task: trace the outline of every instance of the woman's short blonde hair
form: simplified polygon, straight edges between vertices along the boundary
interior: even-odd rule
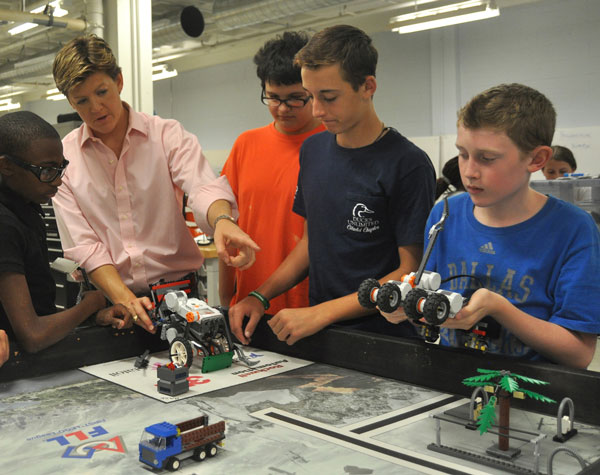
[[[115,80],[121,72],[121,68],[117,64],[116,59],[111,49],[105,40],[92,34],[75,38],[66,44],[56,55],[53,65],[53,74],[56,85],[60,92],[67,96],[72,89],[86,80],[90,75],[100,72],[105,73]]]

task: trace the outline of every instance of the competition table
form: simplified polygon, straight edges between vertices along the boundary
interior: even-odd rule
[[[397,339],[339,329],[327,329],[290,347],[276,340],[263,321],[251,343],[255,347],[316,362],[296,370],[167,404],[72,368],[141,354],[145,349],[162,350],[165,344],[144,332],[135,330],[117,332],[104,328],[83,328],[53,347],[37,355],[27,355],[14,348],[12,358],[0,371],[0,452],[4,461],[0,473],[47,474],[108,474],[151,473],[150,469],[138,462],[138,442],[144,426],[163,421],[174,423],[208,414],[212,422],[226,420],[226,443],[216,456],[200,463],[185,460],[178,473],[245,474],[305,474],[532,473],[536,458],[530,443],[510,440],[523,451],[518,462],[492,467],[461,457],[444,454],[427,448],[436,441],[436,422],[431,413],[448,417],[467,415],[470,389],[460,384],[463,378],[475,375],[477,368],[502,369],[550,382],[550,386],[532,388],[559,401],[567,395],[575,402],[575,426],[580,433],[564,444],[555,442],[557,405],[515,401],[511,414],[511,426],[547,436],[540,445],[539,473],[546,473],[547,458],[560,447],[566,447],[591,465],[600,458],[600,413],[599,408],[600,374],[571,370],[551,365],[534,365],[468,351],[440,348],[418,341]],[[480,435],[459,425],[442,423],[441,444],[464,450],[490,446],[498,439],[492,434]],[[554,473],[574,474],[582,471],[580,463],[563,450],[554,454]],[[588,467],[588,473],[600,473],[597,463]]]

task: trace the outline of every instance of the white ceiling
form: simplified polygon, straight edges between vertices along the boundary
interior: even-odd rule
[[[165,62],[171,67],[184,71],[251,57],[264,41],[285,30],[303,30],[314,32],[330,25],[344,23],[355,25],[370,33],[388,30],[389,18],[415,3],[407,0],[197,0],[188,2],[176,0],[157,0],[152,2],[154,60],[175,55],[179,56]],[[82,33],[70,29],[54,27],[39,26],[27,32],[12,36],[8,34],[8,30],[19,24],[5,19],[0,13],[0,97],[11,92],[22,92],[18,99],[24,102],[44,97],[47,90],[55,87],[51,75],[51,58],[65,42]],[[205,30],[199,38],[195,39],[185,36],[179,23],[180,13],[185,6],[195,6],[202,12],[205,22]],[[88,20],[92,15],[88,11],[90,2],[86,0],[62,0],[61,7],[69,11],[67,18]],[[29,11],[47,2],[19,0],[0,0],[0,11]],[[500,9],[523,3],[544,0],[495,0]]]

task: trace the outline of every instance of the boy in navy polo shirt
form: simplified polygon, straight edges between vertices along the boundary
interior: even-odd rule
[[[302,85],[311,98],[313,116],[321,120],[327,131],[306,138],[300,153],[300,169],[293,211],[306,219],[303,238],[271,276],[246,298],[229,310],[230,321],[240,321],[247,315],[250,320],[244,332],[233,330],[242,343],[247,343],[256,324],[268,307],[268,301],[296,284],[309,274],[309,307],[282,309],[268,322],[279,340],[292,344],[334,323],[365,331],[401,336],[415,336],[414,329],[408,324],[395,327],[359,305],[356,292],[363,279],[374,277],[382,280],[399,279],[401,275],[417,269],[423,247],[423,229],[434,199],[435,172],[427,154],[394,129],[385,125],[377,116],[373,100],[377,87],[375,75],[378,54],[368,35],[354,26],[336,25],[315,34],[297,54],[294,61],[301,67]]]
[[[592,360],[600,327],[597,297],[600,293],[600,237],[596,225],[588,213],[566,202],[537,192],[529,186],[530,175],[544,167],[552,155],[551,144],[555,127],[556,113],[550,101],[540,92],[521,84],[502,84],[477,95],[460,110],[456,143],[461,177],[467,193],[448,199],[449,215],[433,249],[426,269],[440,273],[443,280],[450,278],[443,288],[471,296],[467,305],[453,318],[446,320],[441,329],[441,345],[464,346],[467,331],[488,314],[502,326],[499,337],[488,342],[489,352],[533,360],[546,359],[573,367],[586,368]],[[432,211],[425,231],[440,220],[443,203],[439,203]],[[402,321],[405,317],[401,310],[384,316],[391,322]]]
[[[100,291],[86,292],[79,304],[74,307],[58,312],[55,306],[55,285],[48,263],[45,226],[42,217],[43,213],[40,204],[49,201],[56,192],[68,162],[64,159],[59,135],[53,127],[37,115],[30,112],[22,111],[3,115],[0,120],[0,239],[0,328],[5,329],[11,339],[16,338],[27,352],[36,352],[61,340],[74,328],[96,312],[96,324],[122,328],[131,324],[131,316],[125,307],[121,305],[105,309],[105,298]]]

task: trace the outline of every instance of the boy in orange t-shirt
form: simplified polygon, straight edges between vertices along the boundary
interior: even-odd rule
[[[251,268],[241,271],[220,263],[219,278],[219,291],[222,306],[227,307],[246,297],[271,275],[294,248],[304,233],[304,219],[292,211],[299,168],[298,158],[301,145],[308,136],[325,130],[318,120],[313,118],[308,95],[302,86],[300,68],[293,65],[294,55],[309,41],[306,33],[286,32],[267,43],[257,52],[254,58],[262,88],[261,100],[268,108],[274,120],[271,124],[242,133],[235,142],[222,172],[228,179],[238,203],[240,215],[238,224],[246,232],[250,234],[263,251],[257,254],[256,262]],[[308,307],[308,281],[306,279],[287,292],[271,300],[268,312],[275,314],[282,308]],[[258,320],[247,323],[253,331]],[[242,322],[231,322],[232,328],[240,326]]]

